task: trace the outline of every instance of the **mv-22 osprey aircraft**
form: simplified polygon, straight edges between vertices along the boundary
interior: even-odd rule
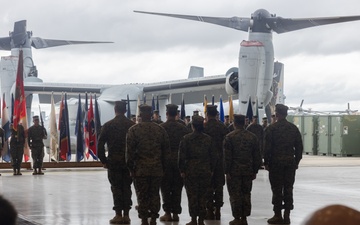
[[[173,14],[139,11],[133,12],[172,17],[209,23],[247,32],[249,33],[248,40],[241,43],[239,58],[238,69],[229,69],[226,82],[226,91],[230,94],[234,94],[238,93],[239,97],[239,113],[246,115],[250,103],[254,112],[256,105],[260,108],[268,106],[273,96],[271,89],[273,81],[274,67],[274,51],[272,39],[272,33],[273,31],[279,34],[311,27],[336,23],[360,20],[360,16],[331,17],[323,18],[304,18],[296,19],[279,17],[270,13],[264,9],[258,9],[249,17],[217,17],[197,16]],[[267,107],[266,112],[267,116],[270,117],[270,107]],[[283,97],[279,94],[278,98]]]
[[[113,102],[128,97],[133,100],[144,94],[148,100],[153,95],[159,96],[160,105],[164,106],[169,100],[170,95],[172,103],[179,104],[183,95],[188,103],[198,103],[203,101],[203,95],[214,96],[239,93],[240,109],[238,113],[246,114],[249,103],[253,108],[256,101],[260,109],[268,105],[272,98],[281,103],[282,98],[281,79],[279,83],[280,87],[277,94],[274,88],[274,53],[272,41],[272,31],[282,33],[315,26],[358,20],[360,16],[320,18],[289,19],[275,16],[262,8],[254,12],[250,18],[238,17],[225,18],[193,16],[157,13],[136,11],[139,12],[181,18],[211,23],[232,28],[243,31],[249,32],[249,41],[242,42],[240,50],[239,67],[229,69],[226,75],[212,76],[205,77],[200,73],[187,79],[174,81],[146,84],[107,85],[56,83],[46,83],[37,77],[36,68],[32,59],[31,46],[38,49],[71,44],[102,43],[104,42],[93,42],[52,40],[32,37],[32,32],[26,31],[26,21],[19,21],[15,23],[14,30],[9,37],[0,38],[0,50],[11,50],[11,56],[1,58],[0,67],[1,93],[13,93],[16,74],[16,68],[19,49],[23,49],[24,55],[24,76],[28,113],[30,112],[32,94],[39,94],[40,103],[50,103],[49,97],[52,92],[59,95],[63,92],[70,94],[89,93],[99,93],[98,100],[101,112],[101,121],[106,121],[113,117]],[[133,113],[136,109],[136,104],[134,101],[129,108]],[[10,94],[5,97],[10,106]],[[274,96],[270,90],[273,85]],[[281,65],[280,66],[278,70],[282,72]]]
[[[14,29],[9,36],[0,38],[0,50],[10,51],[12,55],[1,57],[0,66],[1,97],[4,93],[8,109],[11,109],[11,95],[15,90],[15,82],[18,62],[19,50],[23,49],[24,67],[24,84],[27,107],[27,114],[31,115],[31,107],[33,94],[39,94],[39,99],[40,103],[50,103],[50,97],[52,93],[56,102],[60,100],[62,93],[68,93],[68,98],[75,97],[77,99],[79,92],[84,98],[84,93],[97,94],[99,107],[101,112],[101,120],[103,123],[114,117],[113,107],[115,101],[127,99],[128,94],[131,101],[129,109],[135,114],[136,110],[138,95],[142,100],[144,95],[146,99],[150,100],[153,95],[159,97],[160,108],[171,101],[180,105],[182,96],[187,99],[186,103],[198,103],[203,101],[204,94],[209,96],[213,95],[217,96],[226,95],[225,88],[225,75],[204,77],[203,68],[197,67],[192,67],[190,71],[190,79],[172,81],[147,84],[131,84],[115,85],[63,83],[47,83],[38,77],[38,73],[32,57],[32,47],[39,49],[65,45],[103,43],[113,43],[111,42],[76,41],[44,39],[37,37],[33,37],[31,32],[26,30],[26,20],[15,22]],[[69,114],[70,124],[75,124],[77,104],[77,100],[71,99],[69,106]]]

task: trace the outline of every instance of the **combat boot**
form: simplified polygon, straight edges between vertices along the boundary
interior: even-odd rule
[[[242,217],[241,219],[241,223],[239,224],[244,225],[248,225],[247,218],[246,217]]]
[[[172,218],[170,213],[169,212],[165,212],[165,214],[164,215],[160,217],[160,221],[172,221]]]
[[[22,175],[22,172],[21,174],[20,169],[17,169],[17,175]]]
[[[281,210],[277,211],[275,211],[275,213],[273,217],[267,220],[268,224],[283,224],[283,219],[281,214]]]
[[[221,215],[220,210],[221,208],[220,207],[216,207],[215,212],[215,220],[220,220]]]
[[[212,209],[207,209],[207,212],[205,218],[207,220],[214,220],[215,219],[215,215]]]
[[[175,222],[179,221],[179,217],[178,214],[173,213],[172,221],[176,221]]]
[[[40,167],[38,170],[38,175],[44,175],[44,174],[41,169]]]
[[[112,224],[122,224],[122,220],[123,218],[121,212],[116,212],[116,214],[113,219],[109,220],[109,223]]]
[[[205,225],[204,220],[204,218],[200,217],[198,219],[198,225]]]
[[[35,168],[32,174],[33,175],[37,175],[38,173],[36,168]]]
[[[129,217],[129,210],[124,210],[124,215],[122,219],[122,224],[130,224],[131,221]]]
[[[192,217],[190,222],[188,223],[185,224],[187,225],[197,225],[196,217]]]
[[[242,220],[238,219],[240,218],[236,218],[228,223],[230,224],[228,225],[242,225]]]
[[[284,216],[283,223],[286,224],[290,224],[291,223],[290,218],[290,210],[285,210],[284,212]]]

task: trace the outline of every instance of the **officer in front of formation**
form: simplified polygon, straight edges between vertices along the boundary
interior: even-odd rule
[[[126,101],[116,101],[114,106],[115,116],[113,119],[107,122],[102,126],[98,141],[98,156],[104,167],[108,172],[108,179],[110,183],[112,192],[114,205],[113,209],[116,214],[114,218],[109,221],[112,224],[129,224],[130,222],[129,214],[132,204],[131,196],[132,196],[131,186],[132,180],[130,173],[126,165],[125,159],[126,145],[126,135],[129,128],[135,124],[135,123],[124,116],[126,112]],[[105,144],[107,144],[108,150],[108,156],[105,155]]]
[[[148,105],[144,104],[139,106],[141,122],[133,126],[128,130],[127,137],[126,162],[134,182],[138,203],[138,215],[141,220],[141,225],[148,225],[148,218],[151,216],[150,225],[156,225],[156,220],[159,216],[160,204],[160,196],[159,194],[161,182],[164,172],[166,161],[170,154],[170,147],[169,138],[164,128],[151,121],[151,113],[152,107]]]
[[[168,104],[166,107],[167,122],[160,124],[166,131],[169,137],[170,143],[171,154],[166,160],[164,172],[164,176],[162,180],[161,189],[162,198],[163,202],[163,209],[166,214],[160,217],[160,221],[179,221],[179,215],[182,211],[181,204],[181,196],[183,185],[183,180],[180,175],[178,165],[178,156],[179,144],[183,137],[190,132],[185,126],[180,123],[176,121],[175,116],[176,118],[178,106],[173,104]]]
[[[35,115],[37,116],[33,116],[33,126],[31,126],[28,130],[28,146],[29,146],[31,150],[31,154],[33,161],[33,168],[34,170],[33,175],[43,175],[42,168],[44,153],[44,146],[43,139],[47,139],[47,134],[46,129],[42,126],[40,124],[39,120],[39,116]]]
[[[162,124],[163,122],[163,120],[162,122],[160,118],[159,111],[158,110],[154,110],[153,112],[152,121],[158,124]]]
[[[262,159],[264,154],[263,151],[263,147],[264,131],[263,127],[258,123],[258,116],[256,115],[254,115],[252,119],[252,122],[247,126],[246,130],[250,131],[251,133],[255,134],[258,139],[259,147]]]
[[[14,172],[13,175],[23,175],[20,171],[23,156],[24,152],[25,138],[25,132],[24,127],[20,124],[17,125],[17,129],[16,131],[13,124],[11,124],[10,127],[11,131],[10,150],[11,157],[13,169]]]
[[[244,129],[245,121],[245,115],[234,114],[234,124],[235,130],[226,135],[224,142],[224,163],[228,192],[229,192],[232,214],[235,219],[228,224],[233,225],[247,225],[247,218],[251,213],[251,198],[252,182],[256,177],[261,163],[261,159],[258,140],[254,134]]]
[[[192,121],[190,121],[186,126],[189,130],[191,133],[192,129]],[[198,116],[199,116],[199,112],[200,111],[197,110],[193,111],[193,116],[191,117]]]
[[[179,168],[181,175],[184,179],[185,187],[187,193],[189,213],[191,217],[191,221],[185,225],[204,225],[204,221],[206,213],[206,198],[207,194],[206,190],[210,187],[212,174],[214,170],[214,166],[217,160],[216,153],[211,137],[203,132],[204,126],[204,118],[200,116],[192,116],[192,123],[193,132],[184,136],[183,140],[180,142],[179,151]]]
[[[274,216],[268,220],[268,224],[283,224],[281,223],[290,224],[290,211],[294,208],[293,201],[293,185],[295,181],[295,176],[296,170],[302,157],[303,147],[301,135],[298,128],[293,124],[287,121],[286,119],[288,107],[282,104],[277,104],[275,107],[276,122],[267,127],[265,132],[264,155],[264,161],[265,169],[269,171],[269,178],[273,195],[272,199]],[[281,210],[285,209],[283,218]]]
[[[217,154],[217,159],[214,170],[211,186],[208,191],[207,204],[207,209],[206,220],[220,220],[221,215],[220,211],[223,204],[223,187],[225,184],[225,179],[223,163],[223,144],[224,138],[229,132],[228,128],[221,122],[216,119],[217,111],[217,105],[207,105],[207,112],[206,110],[207,121],[204,126],[204,133],[208,134],[212,138],[213,144],[216,150]]]

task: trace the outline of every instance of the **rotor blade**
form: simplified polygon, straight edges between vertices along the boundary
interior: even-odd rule
[[[2,37],[4,38],[0,38],[0,50],[11,50],[11,47],[10,43],[11,41],[10,37]]]
[[[137,11],[133,11],[136,13],[140,13],[156,15],[165,16],[183,19],[191,20],[209,23],[227,27],[230,28],[247,32],[250,26],[250,18],[232,17],[227,18],[219,17],[209,17],[199,16],[183,15],[175,14],[157,13],[153,12]]]
[[[27,34],[26,27],[26,20],[21,20],[23,21],[19,21],[15,22],[14,27],[14,31],[12,32],[12,36],[11,36],[15,47],[20,47],[26,43]]]
[[[304,101],[304,100],[303,98],[300,105],[300,107],[301,109]]]
[[[37,37],[32,37],[31,40],[32,40],[32,44],[31,44],[34,48],[39,49],[53,47],[61,46],[66,45],[85,44],[89,44],[108,43],[114,43],[112,42],[106,42],[88,41],[79,41],[61,40],[44,39]]]
[[[278,17],[266,18],[267,22],[267,23],[271,29],[277,33],[283,33],[302,29],[317,26],[332,24],[360,20],[360,16],[346,16],[344,17],[334,17],[312,18],[307,18],[295,19]]]

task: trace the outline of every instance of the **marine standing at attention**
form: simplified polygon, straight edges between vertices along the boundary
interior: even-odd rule
[[[160,217],[160,221],[179,221],[179,215],[182,211],[181,204],[181,196],[183,185],[183,180],[180,174],[178,166],[178,156],[179,144],[183,137],[190,132],[188,128],[175,120],[177,113],[178,106],[173,104],[168,104],[166,107],[167,122],[160,124],[166,131],[169,137],[171,153],[166,160],[164,171],[164,175],[161,186],[161,191],[163,203],[163,209],[165,213],[164,215]]]
[[[281,223],[290,224],[290,211],[294,208],[293,201],[293,187],[295,180],[295,176],[296,170],[302,157],[303,147],[301,135],[297,127],[293,124],[287,121],[286,119],[288,107],[282,104],[277,104],[275,107],[276,122],[267,127],[265,132],[264,161],[265,169],[269,171],[269,178],[273,195],[272,200],[274,216],[267,221],[270,224],[283,224]],[[283,218],[282,216],[281,209],[285,209]]]
[[[25,132],[24,127],[20,124],[17,125],[17,130],[14,129],[13,124],[11,124],[10,127],[11,131],[10,150],[11,157],[13,169],[14,172],[13,175],[23,175],[20,171],[23,156],[24,152],[25,138]]]
[[[245,116],[236,114],[234,116],[234,122],[235,130],[226,135],[224,142],[224,154],[225,170],[228,192],[229,192],[232,214],[235,219],[228,224],[233,225],[247,225],[247,218],[251,213],[251,198],[252,182],[256,177],[261,163],[261,159],[258,140],[254,134],[244,129],[245,121]]]
[[[156,220],[159,216],[160,204],[160,187],[162,178],[164,174],[165,160],[169,157],[170,151],[170,145],[168,135],[163,127],[151,121],[151,113],[152,107],[148,105],[144,104],[139,106],[141,122],[133,126],[128,130],[127,139],[126,161],[129,169],[134,180],[134,184],[137,196],[138,204],[138,215],[142,222],[141,225],[148,225],[148,217],[151,217],[150,225],[156,225]]]
[[[204,118],[200,116],[192,116],[192,126],[193,132],[184,136],[183,140],[180,142],[179,153],[179,167],[181,175],[184,179],[185,187],[187,193],[189,213],[191,217],[191,221],[185,225],[204,225],[204,221],[206,213],[206,198],[207,194],[206,190],[210,187],[214,166],[216,162],[216,150],[213,146],[213,143],[211,137],[203,132],[204,126]]]
[[[109,221],[112,224],[130,224],[129,211],[131,209],[132,203],[131,197],[132,195],[131,187],[132,179],[130,176],[130,172],[126,165],[125,159],[126,145],[126,135],[129,128],[135,124],[135,123],[124,116],[126,112],[126,101],[116,101],[114,106],[115,118],[107,122],[103,125],[99,136],[98,145],[98,156],[104,167],[107,168],[108,174],[108,179],[110,183],[113,196],[114,207],[113,208],[116,214],[114,218]],[[108,150],[108,156],[105,155],[105,144],[107,144]]]
[[[207,105],[207,112],[206,110],[207,121],[204,126],[204,133],[209,135],[212,139],[212,141],[217,153],[217,158],[210,188],[208,188],[207,205],[207,213],[205,219],[210,220],[220,220],[221,214],[220,210],[223,205],[223,187],[225,184],[225,179],[223,161],[223,142],[225,137],[229,132],[228,128],[221,122],[216,119],[217,111],[217,105]]]
[[[262,126],[258,123],[258,116],[256,115],[254,115],[252,119],[252,122],[247,126],[246,130],[250,131],[252,133],[257,137],[259,145],[259,146],[260,151],[261,155],[262,160],[264,155],[263,148],[264,130]]]
[[[45,128],[39,124],[39,116],[35,116],[34,115],[33,120],[34,125],[29,128],[28,131],[28,146],[29,146],[31,150],[31,154],[33,161],[33,168],[34,170],[33,175],[43,175],[42,168],[43,161],[44,155],[44,146],[43,139],[47,139],[47,133]]]

